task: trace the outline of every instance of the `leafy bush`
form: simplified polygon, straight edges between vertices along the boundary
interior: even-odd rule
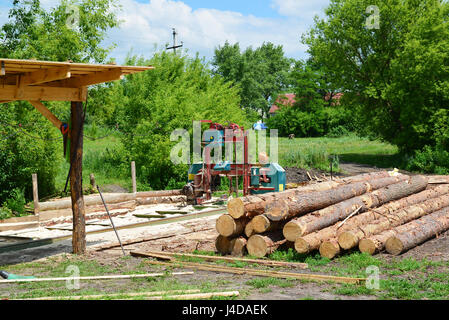
[[[14,215],[13,214],[11,210],[12,209],[10,209],[6,207],[0,207],[0,220],[2,220],[10,218]]]
[[[20,189],[16,188],[11,193],[12,197],[6,200],[5,202],[5,206],[11,210],[14,214],[19,216],[24,214],[25,212],[25,208],[26,202],[24,193],[24,189]]]
[[[144,183],[148,183],[153,189],[161,189],[181,187],[186,181],[188,165],[174,165],[170,159],[170,151],[177,142],[170,142],[170,135],[174,129],[186,129],[192,138],[192,124],[194,120],[210,120],[224,124],[228,121],[236,123],[248,129],[249,125],[244,112],[240,108],[239,89],[227,83],[219,76],[213,76],[206,63],[197,57],[193,58],[165,52],[158,53],[149,61],[132,57],[128,59],[128,64],[137,65],[154,65],[155,69],[139,74],[129,76],[124,80],[114,83],[110,92],[110,98],[117,107],[113,110],[109,110],[111,117],[107,122],[117,122],[120,129],[124,133],[121,138],[124,148],[120,152],[122,158],[111,156],[111,161],[123,162],[129,167],[129,161],[135,161],[139,179]],[[94,109],[103,102],[104,96],[100,100],[91,101],[91,105]]]
[[[412,171],[418,171],[428,173],[434,173],[444,175],[449,174],[449,152],[445,150],[440,147],[433,148],[429,146],[425,146],[421,151],[416,151],[414,155],[408,162],[406,169]]]

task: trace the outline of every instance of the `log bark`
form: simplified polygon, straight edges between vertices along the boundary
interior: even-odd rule
[[[346,231],[339,235],[338,242],[343,249],[350,249],[358,245],[359,241],[364,238],[373,235],[378,234],[384,231],[409,222],[431,213],[439,210],[445,207],[449,206],[449,194],[430,199],[422,203],[410,206],[406,208],[389,213],[370,224],[359,226],[355,229],[350,231]]]
[[[416,234],[416,228],[418,228],[418,235],[415,239],[417,246],[419,244],[418,241],[422,242],[431,238],[436,234],[445,231],[439,231],[441,226],[444,226],[449,214],[449,206],[421,218],[400,226],[385,231],[373,236],[360,240],[359,245],[359,250],[372,255],[383,250],[385,248],[386,244],[390,238],[393,239],[399,234],[404,234],[408,233],[413,239],[413,235]],[[424,231],[419,229],[421,225],[425,224],[430,220],[434,227],[431,227],[431,231]],[[390,251],[396,253],[400,248],[400,244],[394,240],[390,240],[394,241],[390,246]],[[442,224],[434,224],[435,220]],[[411,248],[411,247],[401,251],[399,254],[406,250]],[[429,230],[428,226],[425,230]],[[425,236],[423,240],[423,235]]]
[[[449,185],[443,185],[431,190],[426,190],[417,194],[388,203],[378,208],[369,210],[356,216],[350,218],[340,227],[336,224],[298,238],[295,241],[295,248],[298,253],[307,253],[311,251],[319,249],[319,248],[323,241],[332,240],[338,240],[338,236],[344,232],[353,230],[360,226],[367,224],[383,217],[387,214],[406,207],[412,205],[420,203],[428,199],[436,198],[439,196],[449,193]],[[284,230],[284,236],[290,241],[289,237],[296,237],[297,235],[291,229],[286,233]]]
[[[138,198],[136,199],[137,205],[148,205],[166,203],[186,202],[187,198],[184,196],[172,196],[168,197],[156,197]]]
[[[254,235],[250,237],[247,243],[247,249],[249,254],[256,257],[263,257],[272,253],[277,250],[281,246],[283,245],[288,241],[283,238],[281,233],[277,232],[269,233],[259,235],[259,234]]]
[[[265,211],[265,215],[272,221],[278,221],[285,220],[314,211],[326,208],[327,210],[323,216],[338,216],[338,214],[333,214],[331,211],[338,210],[351,213],[355,210],[354,205],[359,205],[364,202],[361,196],[358,200],[344,203],[345,208],[341,208],[337,209],[333,207],[325,208],[338,203],[364,194],[381,188],[385,189],[386,186],[399,184],[399,182],[405,180],[408,176],[400,175],[401,176],[371,180],[367,182],[358,182],[341,186],[330,190],[303,194],[296,197],[291,197],[290,199],[280,200],[268,205]],[[374,202],[377,198],[381,199],[389,196],[381,194],[373,194]],[[319,229],[326,227],[326,225],[322,225]],[[425,180],[423,176],[420,180]],[[407,185],[401,185],[402,188]],[[427,187],[427,180],[425,184]]]
[[[216,222],[216,229],[219,234],[225,237],[233,237],[241,235],[244,231],[245,227],[248,222],[248,219],[244,218],[236,219],[227,214],[226,214],[219,217]]]
[[[340,220],[344,219],[360,207],[360,211],[365,211],[370,208],[376,207],[390,201],[395,200],[419,191],[425,189],[427,184],[426,179],[421,176],[415,176],[409,180],[400,182],[377,190],[367,194],[343,201],[337,204],[301,217],[294,219],[285,225],[284,230],[288,227],[288,239],[295,237],[301,237],[311,233],[325,228],[334,224]]]
[[[269,193],[256,196],[248,196],[240,198],[235,198],[230,200],[227,205],[228,213],[236,219],[245,216],[250,217],[250,218],[264,213],[266,205],[276,200],[296,194],[309,192],[329,190],[345,184],[383,178],[390,176],[388,172],[384,171],[380,172],[359,175],[342,179],[335,179],[335,180],[301,187],[278,193]]]

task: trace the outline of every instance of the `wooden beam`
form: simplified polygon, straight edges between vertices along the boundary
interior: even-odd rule
[[[39,101],[29,101],[33,106],[59,130],[61,129],[62,121],[61,121],[48,109]]]
[[[71,126],[70,130],[72,139],[71,140],[70,157],[71,161],[70,182],[71,195],[73,218],[73,225],[72,246],[74,254],[84,254],[86,250],[85,212],[85,209],[82,184],[82,169],[83,147],[83,131],[84,125],[83,120],[83,107],[81,102],[71,102]]]
[[[106,71],[102,71],[96,72],[78,77],[74,77],[69,79],[58,82],[57,86],[72,88],[78,88],[108,82],[122,79],[123,77],[122,68],[115,68]]]
[[[17,91],[18,87],[15,85],[6,85],[0,87],[0,101],[13,101],[17,100],[36,101],[73,101],[77,102],[81,101],[85,101],[86,94],[82,91],[85,88],[69,88],[61,87],[39,86],[28,86],[24,87],[23,94],[22,92],[19,98],[17,95]]]
[[[38,71],[29,72],[19,76],[20,78],[20,85],[23,86],[33,85],[60,80],[67,79],[71,77],[70,68],[68,67],[59,67],[55,68],[42,69]]]

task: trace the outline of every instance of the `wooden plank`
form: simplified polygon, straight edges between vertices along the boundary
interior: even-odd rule
[[[88,86],[103,83],[118,80],[120,80],[123,76],[121,68],[115,68],[110,70],[104,71],[96,71],[89,74],[74,78],[58,81],[55,85],[62,87],[75,88],[79,88],[84,86]]]
[[[145,260],[148,264],[161,265],[173,268],[182,268],[193,269],[216,272],[220,272],[238,274],[244,274],[256,276],[272,277],[288,279],[302,279],[316,281],[326,281],[340,283],[348,283],[359,284],[367,280],[364,278],[358,278],[311,274],[305,274],[289,272],[285,272],[247,268],[230,267],[208,264],[185,262],[164,262],[149,260]],[[131,255],[145,257],[145,253],[135,252],[131,252]]]
[[[207,261],[213,261],[244,262],[253,264],[257,264],[270,266],[283,267],[292,267],[304,269],[308,268],[308,264],[306,263],[288,262],[268,260],[256,259],[252,259],[232,257],[216,256],[208,256],[196,254],[183,253],[169,252],[165,252],[154,251],[150,252],[145,252],[146,254],[151,255],[155,254],[156,255],[162,255],[174,257],[188,257],[199,258],[203,259]]]
[[[37,71],[25,73],[19,76],[20,78],[20,85],[23,86],[33,85],[40,84],[48,82],[66,79],[71,78],[70,67],[59,67],[56,68],[41,69]]]
[[[119,297],[125,297],[148,296],[156,296],[171,295],[180,293],[189,294],[198,293],[201,291],[197,289],[190,290],[177,290],[165,291],[143,292],[122,293],[110,294],[106,294],[108,293],[95,295],[71,296],[54,296],[24,299],[19,300],[58,300],[67,299],[71,300],[92,299],[98,299],[104,297],[110,298]]]
[[[80,97],[80,90],[82,89],[76,88],[55,87],[43,86],[27,86],[20,98],[17,97],[17,85],[5,85],[0,87],[0,101],[13,101],[17,100],[38,101],[85,101]],[[81,97],[85,97],[82,93]]]
[[[37,110],[46,118],[59,130],[61,129],[62,123],[50,110],[46,108],[46,106],[39,101],[29,101],[29,103],[33,105],[36,110]]]
[[[145,278],[166,276],[166,273],[150,273],[148,274],[121,275],[92,276],[78,277],[71,277],[49,278],[40,278],[22,279],[4,280],[0,280],[0,284],[8,283],[31,282],[57,281],[78,280],[82,281],[91,280],[98,280],[121,279],[126,279]],[[170,273],[170,275],[185,275],[192,274],[195,272],[178,272],[174,273]]]

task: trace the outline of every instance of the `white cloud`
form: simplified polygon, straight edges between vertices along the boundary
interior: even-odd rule
[[[312,20],[315,15],[320,15],[323,11],[324,8],[328,6],[330,0],[276,0],[272,0],[271,6],[278,11],[278,13],[284,16],[291,17],[298,17]]]
[[[193,9],[181,1],[163,0],[150,0],[146,3],[140,3],[133,0],[119,0],[124,9],[119,15],[120,19],[125,21],[120,27],[108,33],[108,40],[117,43],[117,47],[112,53],[120,63],[132,47],[135,54],[143,54],[147,56],[153,51],[156,43],[159,47],[172,42],[172,27],[177,29],[179,41],[184,41],[184,48],[188,48],[189,53],[193,54],[197,52],[209,59],[213,56],[215,47],[222,45],[227,41],[231,43],[239,42],[242,48],[249,46],[258,47],[264,42],[271,42],[277,45],[282,45],[287,55],[296,58],[305,58],[305,47],[300,42],[300,36],[307,30],[308,26],[302,19],[278,18],[262,18],[251,15],[244,15],[238,12],[209,9]]]

